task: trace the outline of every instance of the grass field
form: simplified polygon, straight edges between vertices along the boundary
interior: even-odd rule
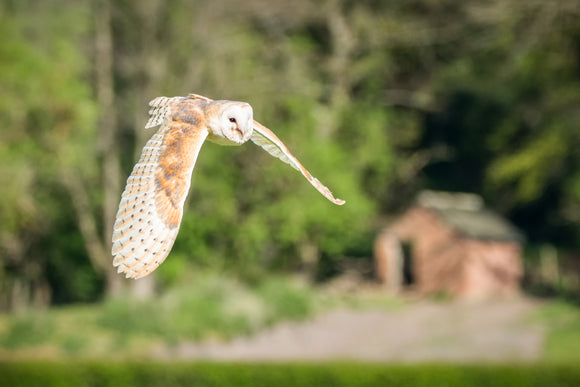
[[[314,316],[338,307],[359,310],[380,310],[392,312],[414,308],[416,304],[377,294],[359,294],[330,292],[310,287],[299,281],[284,277],[272,278],[260,283],[250,285],[222,276],[207,273],[193,281],[194,285],[172,289],[146,302],[125,299],[93,305],[72,306],[0,316],[0,360],[49,360],[66,361],[71,359],[102,360],[152,359],[156,349],[172,348],[183,342],[226,342],[233,338],[250,335],[283,321],[311,320]],[[523,319],[525,323],[540,327],[543,335],[541,353],[537,360],[547,364],[580,363],[580,307],[563,301],[534,301],[535,308]],[[449,303],[445,300],[433,302]]]
[[[108,301],[102,304],[59,307],[48,310],[28,311],[11,315],[0,315],[0,358],[33,358],[107,357],[112,356],[141,358],[144,353],[159,345],[173,345],[182,340],[196,340],[207,339],[224,340],[253,333],[279,321],[300,320],[312,315],[329,302],[315,295],[311,288],[298,281],[288,278],[275,278],[251,286],[230,278],[208,273],[196,278],[193,285],[170,289],[162,295],[147,301],[141,301],[128,298]]]
[[[543,360],[551,362],[574,362],[580,365],[580,307],[576,304],[555,300],[557,301],[546,302],[532,318],[546,328],[543,354]]]
[[[580,385],[580,368],[572,365],[503,365],[499,366],[447,365],[389,365],[345,363],[299,364],[240,364],[218,363],[164,363],[124,362],[116,363],[76,362],[66,363],[26,362],[22,363],[0,363],[1,385],[17,387],[38,386],[48,387],[121,386],[157,386],[162,387],[185,386],[201,387],[288,386],[345,386],[372,387],[376,386],[405,387],[462,387],[466,386],[499,387],[550,386],[571,387]]]

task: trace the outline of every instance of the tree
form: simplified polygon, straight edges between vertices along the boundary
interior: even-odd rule
[[[63,12],[53,4],[33,3],[3,4],[0,14],[3,40],[0,44],[2,60],[0,64],[0,119],[3,127],[0,136],[0,157],[2,161],[2,185],[8,188],[3,195],[1,215],[2,227],[0,234],[2,288],[1,308],[19,308],[31,303],[35,305],[47,305],[57,291],[51,285],[51,276],[59,276],[66,272],[71,276],[83,277],[91,272],[82,261],[82,245],[76,245],[70,229],[74,219],[70,217],[70,201],[64,198],[60,175],[63,166],[79,163],[90,178],[92,170],[83,160],[91,159],[90,132],[94,127],[95,107],[91,99],[90,89],[84,80],[88,63],[83,57],[75,44],[86,35],[82,24],[63,24],[45,16],[59,14],[59,18],[74,20],[86,16],[83,7],[72,6]],[[77,299],[94,297],[95,288],[79,285]],[[66,247],[54,237],[59,234],[62,239],[71,238]],[[64,260],[56,259],[64,252],[71,254]]]

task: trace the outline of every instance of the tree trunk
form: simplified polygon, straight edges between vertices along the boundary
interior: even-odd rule
[[[63,168],[60,173],[62,182],[68,191],[71,198],[76,213],[77,221],[89,258],[94,269],[99,273],[105,276],[107,296],[117,296],[122,290],[122,277],[116,273],[111,263],[112,258],[106,243],[103,242],[98,232],[96,222],[91,209],[88,193],[84,183],[79,175],[72,171]]]
[[[97,0],[95,12],[95,54],[96,76],[96,93],[100,111],[98,137],[99,153],[102,164],[102,181],[104,198],[102,208],[103,216],[102,249],[110,261],[111,257],[112,231],[121,192],[121,182],[120,157],[116,139],[118,130],[117,113],[114,97],[113,50],[113,43],[111,29],[111,8],[109,0]],[[122,277],[117,275],[109,261],[108,266],[103,268],[107,283],[106,288],[108,296],[116,296],[122,289]]]
[[[343,10],[343,0],[328,0],[326,3],[326,21],[330,34],[332,51],[329,60],[329,71],[331,83],[328,107],[329,111],[329,118],[327,124],[319,126],[319,137],[326,138],[332,137],[338,126],[338,121],[344,107],[348,105],[350,101],[350,92],[352,85],[351,67],[352,61],[352,52],[356,42]]]

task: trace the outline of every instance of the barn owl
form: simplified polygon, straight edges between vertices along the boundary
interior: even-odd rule
[[[145,128],[160,127],[143,148],[141,156],[128,179],[122,195],[113,230],[112,245],[113,265],[128,278],[140,278],[149,274],[163,262],[169,253],[177,236],[182,218],[184,203],[189,190],[192,173],[200,150],[205,139],[221,145],[240,145],[250,140],[270,154],[296,169],[326,198],[337,205],[343,205],[345,201],[334,198],[330,190],[308,172],[274,133],[253,119],[253,110],[249,103],[225,100],[214,100],[195,94],[191,94],[186,97],[158,97],[150,102],[150,117]]]

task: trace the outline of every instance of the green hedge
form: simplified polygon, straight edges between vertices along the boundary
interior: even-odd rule
[[[88,362],[0,362],[0,386],[82,387],[87,386],[155,386],[164,387],[183,386],[206,387],[221,386],[251,387],[268,386],[352,386],[427,387],[480,386],[484,387],[547,386],[567,387],[580,386],[580,368],[572,365],[483,365],[388,365],[353,363],[291,364],[270,363],[266,364],[252,363],[247,364],[163,362],[122,362],[110,363]]]

